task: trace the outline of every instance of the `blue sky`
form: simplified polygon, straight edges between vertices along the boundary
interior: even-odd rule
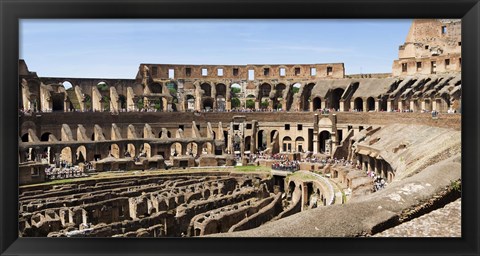
[[[404,43],[412,20],[407,19],[397,20],[167,20],[48,20],[24,19],[20,21],[20,58],[25,59],[30,71],[36,71],[39,76],[65,77],[134,78],[140,63],[179,64],[274,64],[345,63],[346,74],[391,72],[392,63],[398,56],[398,46]]]

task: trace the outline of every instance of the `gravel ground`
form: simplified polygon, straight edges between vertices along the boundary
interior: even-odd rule
[[[456,201],[448,204],[441,208],[392,228],[388,229],[373,236],[374,237],[461,237],[461,199],[457,199]]]

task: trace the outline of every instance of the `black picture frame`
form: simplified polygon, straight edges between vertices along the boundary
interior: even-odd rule
[[[306,0],[265,0],[257,1],[211,0],[143,1],[127,0],[121,1],[95,0],[0,0],[1,31],[0,110],[0,248],[1,255],[376,255],[479,255],[479,183],[479,118],[480,82],[479,78],[480,50],[480,5],[478,0],[351,0],[322,1]],[[462,18],[462,85],[462,238],[296,238],[256,238],[136,239],[96,239],[84,238],[80,239],[18,238],[18,195],[18,156],[17,152],[18,140],[18,66],[19,20],[25,18],[206,18],[376,18]]]

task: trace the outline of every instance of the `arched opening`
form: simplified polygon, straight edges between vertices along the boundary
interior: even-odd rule
[[[205,143],[204,143],[202,147],[202,152],[200,153],[205,154],[212,154],[213,152],[213,148],[212,143],[208,142],[207,142]]]
[[[180,143],[176,142],[172,144],[170,148],[170,155],[174,157],[178,156],[182,154],[182,145]]]
[[[302,137],[297,137],[295,141],[295,147],[298,153],[299,152],[304,152],[304,145],[305,139]]]
[[[294,105],[293,110],[292,107],[294,95],[300,91],[301,85],[300,83],[295,83],[291,88],[290,94],[289,92],[287,95],[287,105],[285,108],[288,110],[292,110],[297,111],[299,110],[296,105],[295,107]]]
[[[116,158],[118,158],[116,159],[120,158],[120,149],[118,145],[116,144],[111,144],[109,149],[109,153],[110,155],[108,156]]]
[[[245,145],[245,151],[250,151],[251,149],[251,136],[246,136],[244,141]]]
[[[156,82],[149,85],[149,86],[151,93],[158,94],[162,94],[163,90],[163,88],[161,87],[163,87],[160,83]]]
[[[282,143],[282,151],[285,152],[292,152],[292,141],[291,137],[287,136],[283,138]]]
[[[236,151],[240,151],[241,147],[240,149],[241,143],[241,138],[240,136],[236,134],[233,139],[233,150]]]
[[[29,142],[29,135],[30,134],[26,133],[21,137],[22,142]]]
[[[224,96],[222,95],[218,95],[216,99],[217,105],[217,110],[220,111],[225,111],[226,107],[226,101]]]
[[[273,104],[274,109],[280,110],[287,106],[284,106],[282,105],[283,97],[284,92],[286,88],[286,85],[284,84],[277,84],[275,87],[275,95],[273,101],[274,101]]]
[[[43,141],[49,141],[49,135],[50,137],[51,133],[47,132],[43,134],[42,133],[40,140]]]
[[[362,98],[358,97],[356,99],[355,97],[354,104],[354,110],[357,111],[361,111],[359,112],[363,111],[363,102]]]
[[[142,143],[142,148],[140,150],[140,154],[146,157],[151,157],[151,147],[149,143],[144,143],[143,145]]]
[[[330,132],[326,131],[322,131],[319,135],[319,151],[322,153],[327,153],[327,155],[330,151],[330,146],[329,144],[331,139],[331,135]]]
[[[367,97],[367,111],[374,111],[375,109],[375,101],[373,97],[369,97],[368,99]]]
[[[207,83],[202,83],[204,84],[201,84],[200,88],[201,86],[201,88],[204,92],[203,96],[206,97],[211,97],[211,85]]]
[[[320,97],[315,97],[313,100],[313,111],[317,111],[317,110],[321,109],[321,101]]]
[[[226,86],[227,85],[220,83],[216,85],[216,95],[215,95],[216,97],[221,96],[226,97]]]
[[[126,96],[124,95],[119,95],[120,108],[124,110],[127,108],[126,102],[127,100],[126,101]]]
[[[76,155],[76,161],[79,162],[83,162],[83,163],[87,161],[86,156],[87,156],[86,151],[86,147],[82,145],[77,148]]]
[[[73,85],[68,81],[64,81],[62,84],[65,89],[65,90],[69,90],[69,89],[73,88]]]
[[[245,102],[245,108],[250,109],[255,109],[255,100],[253,99],[254,97],[253,95],[249,95],[247,100]]]
[[[311,83],[305,86],[302,92],[301,99],[301,107],[303,111],[309,111],[310,109],[309,102],[310,104],[311,97],[311,93],[315,84]]]
[[[195,109],[195,97],[192,95],[187,95],[186,98],[186,104],[185,109],[188,111],[194,111]]]
[[[136,155],[135,146],[131,143],[130,143],[125,146],[125,153],[128,158],[128,156],[135,157]]]
[[[264,130],[260,130],[257,135],[257,149],[261,151],[265,150],[267,146],[267,141],[266,132]]]
[[[60,160],[70,164],[74,163],[72,161],[72,151],[70,147],[66,147],[62,149],[60,155]]]
[[[204,99],[203,102],[203,109],[207,111],[211,111],[213,108],[213,100],[210,98],[206,98],[208,99]]]
[[[340,108],[340,101],[342,96],[344,92],[344,89],[338,88],[332,91],[331,100],[330,108],[334,108],[335,110],[339,110]]]
[[[192,156],[197,156],[198,154],[198,147],[197,143],[193,142],[191,142],[187,144],[186,151],[187,155]]]
[[[264,84],[260,85],[259,92],[259,99],[262,99],[262,101],[264,97],[269,98],[269,96],[271,89],[271,85],[267,83],[262,83]]]
[[[52,102],[52,111],[64,111],[64,95],[63,93],[61,94],[54,94],[51,96]]]
[[[240,85],[236,83],[235,83],[231,85],[231,95],[230,93],[231,99],[231,105],[232,109],[235,109],[241,107],[240,97],[241,99],[242,97],[242,90]]]

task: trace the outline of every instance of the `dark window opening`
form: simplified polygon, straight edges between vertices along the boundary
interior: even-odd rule
[[[295,74],[295,76],[296,76],[300,75],[300,68],[295,68],[295,72],[294,70]]]
[[[158,67],[154,67],[156,66],[152,67],[152,76],[157,76],[158,72]]]
[[[238,68],[233,68],[233,76],[238,76],[239,71]]]
[[[417,62],[416,65],[417,71],[420,71],[422,68],[422,62]]]
[[[445,59],[445,66],[449,66],[450,64],[450,59]]]
[[[290,124],[285,124],[285,130],[290,130]]]
[[[429,47],[428,45],[425,45],[425,48],[426,50],[430,48]]]
[[[461,46],[461,42],[458,42],[458,46]]]
[[[191,68],[186,68],[185,73],[187,77],[190,77],[191,75]]]
[[[196,125],[196,127],[199,131],[200,129],[200,125]]]
[[[179,129],[180,129],[184,130],[184,125],[179,125]]]
[[[270,72],[270,69],[268,68],[264,68],[264,76],[268,76]]]
[[[235,130],[239,130],[239,125],[237,124],[235,125],[233,125],[233,129]]]
[[[297,130],[303,130],[303,125],[299,124],[297,126]]]
[[[363,126],[359,126],[359,131],[361,131],[365,128]]]
[[[447,27],[446,26],[442,26],[441,28],[441,32],[442,34],[446,34],[447,32]]]
[[[350,125],[348,127],[348,131],[350,131],[353,127]]]
[[[341,142],[342,142],[343,138],[343,130],[337,130],[338,141]]]
[[[402,63],[402,72],[407,72],[407,63]]]
[[[246,124],[246,129],[252,129],[252,124]]]
[[[431,74],[436,74],[436,61],[432,61],[431,64]]]
[[[333,68],[331,67],[327,67],[327,76],[328,76],[332,75],[333,71]]]

